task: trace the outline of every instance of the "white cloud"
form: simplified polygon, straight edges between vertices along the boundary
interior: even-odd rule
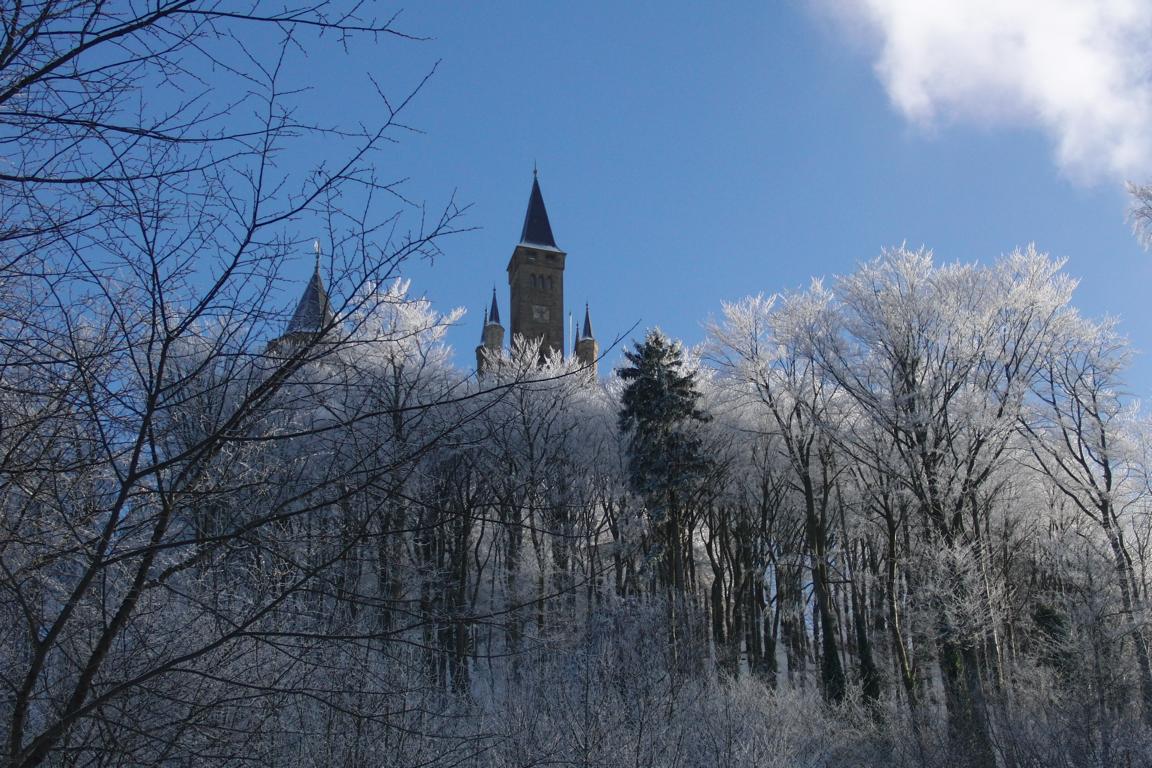
[[[1148,179],[1152,174],[1152,0],[816,0],[853,28],[872,30],[879,45],[875,68],[896,108],[909,119],[924,126],[944,120],[1008,121],[1039,126],[1052,138],[1059,166],[1074,177],[1087,180],[1102,177]]]

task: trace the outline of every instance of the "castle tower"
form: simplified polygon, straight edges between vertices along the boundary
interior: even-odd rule
[[[594,377],[597,369],[597,361],[599,357],[599,347],[593,335],[588,305],[586,304],[583,326],[574,344],[574,355],[581,366],[589,367]]]
[[[481,345],[476,348],[477,372],[483,373],[487,365],[488,359],[500,354],[503,344],[505,331],[500,321],[495,289],[494,287],[490,309],[485,312],[485,320],[482,332]]]
[[[541,357],[562,350],[564,335],[563,279],[566,253],[557,247],[552,231],[536,174],[534,170],[534,178],[520,242],[515,248],[507,268],[511,299],[511,315],[510,326],[513,342],[518,337],[541,340]]]

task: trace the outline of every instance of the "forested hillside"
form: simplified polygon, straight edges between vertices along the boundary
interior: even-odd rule
[[[202,321],[165,331],[146,319],[118,332],[115,313],[7,302],[3,432],[5,724],[14,764],[294,763],[327,764],[829,764],[1125,765],[1148,755],[1149,671],[1146,618],[1150,495],[1145,418],[1121,397],[1125,346],[1108,324],[1082,318],[1069,303],[1073,284],[1046,256],[1020,252],[989,266],[934,263],[929,254],[894,250],[824,287],[726,305],[704,349],[687,351],[653,329],[606,378],[559,359],[540,367],[531,344],[493,363],[481,379],[453,367],[441,336],[455,316],[441,316],[399,282],[365,288],[325,335],[274,351],[229,344],[234,330]],[[9,297],[42,291],[46,276],[11,276]]]

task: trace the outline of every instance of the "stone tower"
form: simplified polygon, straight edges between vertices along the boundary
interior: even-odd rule
[[[505,332],[500,320],[495,288],[493,288],[493,292],[490,309],[486,311],[484,325],[482,331],[481,345],[476,348],[476,354],[477,372],[484,373],[490,361],[494,359],[501,354]]]
[[[585,314],[582,328],[578,334],[574,346],[574,356],[581,366],[590,368],[592,375],[595,376],[597,369],[597,362],[599,355],[599,347],[593,335],[588,305],[586,303]]]
[[[533,183],[520,241],[514,250],[507,268],[511,299],[510,328],[514,345],[518,336],[528,340],[541,339],[541,357],[561,351],[564,339],[563,279],[566,253],[557,247],[551,228],[535,170]]]

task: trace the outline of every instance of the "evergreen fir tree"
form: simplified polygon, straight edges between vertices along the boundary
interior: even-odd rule
[[[706,472],[709,462],[703,454],[702,441],[691,427],[709,419],[698,407],[700,396],[693,373],[685,371],[680,345],[670,340],[656,328],[648,332],[644,342],[625,354],[631,366],[618,370],[618,375],[626,382],[618,422],[619,429],[628,436],[627,455],[629,481],[632,489],[646,500],[649,514],[656,530],[660,549],[660,575],[663,586],[679,594],[687,584],[687,564],[684,555],[690,546],[691,527],[686,519],[684,501]]]

